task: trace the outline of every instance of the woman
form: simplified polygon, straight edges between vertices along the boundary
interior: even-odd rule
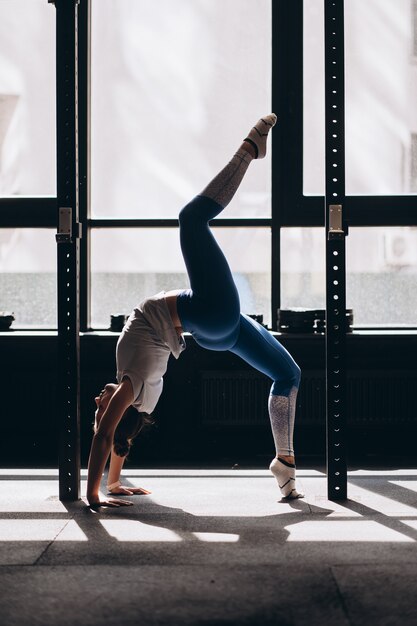
[[[210,350],[231,351],[273,380],[268,406],[277,455],[271,463],[270,470],[276,478],[282,494],[286,499],[303,497],[295,488],[295,461],[292,441],[297,393],[300,381],[300,369],[286,350],[264,327],[240,312],[239,296],[229,266],[207,223],[228,205],[238,188],[252,160],[265,157],[268,133],[276,122],[276,116],[272,114],[258,120],[231,160],[201,193],[182,209],[179,215],[180,241],[191,289],[163,292],[142,302],[129,318],[118,341],[116,352],[118,385],[107,384],[97,400],[96,426],[91,449],[88,471],[87,498],[91,507],[127,505],[129,501],[109,498],[103,499],[99,493],[100,481],[117,432],[118,424],[122,425],[132,407],[139,413],[151,413],[156,405],[162,391],[164,373],[171,352],[177,359],[185,347],[183,331],[190,332],[199,345]],[[149,493],[145,490],[121,487],[119,477],[124,458],[113,451],[109,475],[109,492],[118,494]]]

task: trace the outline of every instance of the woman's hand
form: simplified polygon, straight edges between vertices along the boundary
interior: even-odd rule
[[[110,498],[103,498],[100,496],[97,498],[88,499],[89,505],[91,509],[97,509],[101,507],[105,507],[116,508],[124,506],[131,506],[133,503],[130,501],[120,499]]]
[[[119,486],[112,488],[110,492],[113,495],[147,495],[153,493],[145,488],[137,487],[127,487],[120,485]]]

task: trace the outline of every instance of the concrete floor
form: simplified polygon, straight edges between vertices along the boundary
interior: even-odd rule
[[[307,495],[303,501],[280,502],[274,479],[264,470],[125,470],[125,482],[153,490],[151,496],[136,496],[132,507],[91,512],[83,501],[65,505],[58,500],[58,479],[56,470],[1,470],[0,531],[0,622],[2,626],[67,625],[191,625],[294,626],[303,625],[406,626],[417,625],[417,470],[355,471],[349,473],[349,500],[340,504],[328,501],[325,475],[317,470],[299,470],[299,483]],[[85,493],[85,472],[81,492]]]

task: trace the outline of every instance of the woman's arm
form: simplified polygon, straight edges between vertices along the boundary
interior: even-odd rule
[[[140,487],[127,487],[120,484],[120,476],[126,457],[122,457],[115,454],[113,450],[111,452],[110,464],[107,485],[112,488],[109,489],[110,493],[120,495],[131,495],[140,494],[146,495],[152,492]]]
[[[95,506],[99,506],[104,504],[116,506],[123,504],[131,504],[126,501],[116,500],[101,500],[99,494],[101,478],[112,446],[114,433],[117,426],[126,409],[133,403],[133,393],[131,384],[129,379],[124,379],[113,394],[97,428],[93,438],[90,454],[88,468],[87,493],[87,498],[90,505]]]
[[[116,454],[112,448],[111,454],[109,470],[108,475],[107,486],[115,485],[114,490],[111,491],[117,491],[116,484],[120,482],[120,476],[126,457],[122,457]]]

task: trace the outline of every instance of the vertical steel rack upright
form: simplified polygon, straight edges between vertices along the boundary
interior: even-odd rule
[[[57,118],[57,206],[58,210],[57,255],[58,295],[58,418],[60,422],[59,467],[59,496],[61,500],[77,500],[80,496],[80,345],[79,337],[80,325],[79,313],[80,251],[81,225],[79,219],[79,172],[78,149],[78,10],[79,0],[49,0],[56,8],[56,86],[57,102],[56,106]]]
[[[345,216],[345,151],[344,104],[345,100],[344,83],[344,0],[324,0],[325,42],[325,145],[326,152],[325,181],[326,281],[326,410],[328,499],[333,500],[342,500],[347,498],[346,427],[346,334],[347,330],[346,307],[346,242],[347,228]]]

